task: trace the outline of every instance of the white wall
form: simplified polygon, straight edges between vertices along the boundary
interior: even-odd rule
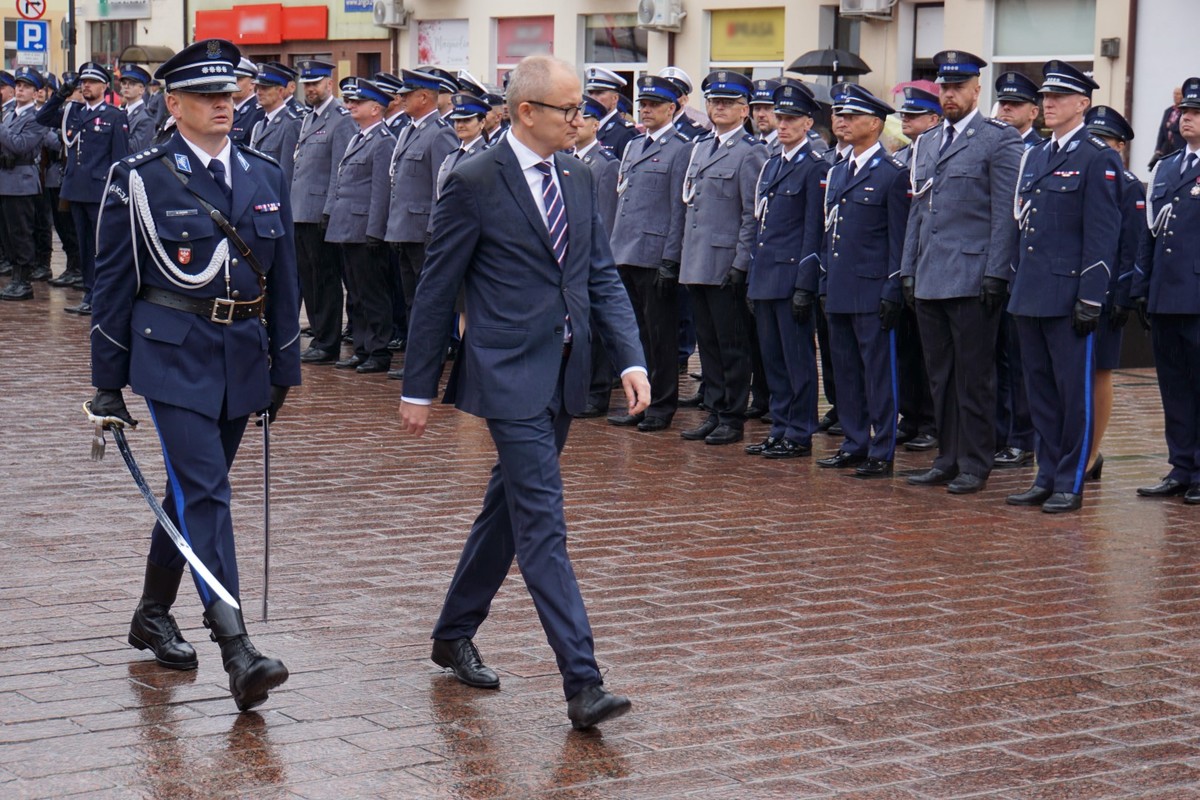
[[[1133,84],[1133,105],[1131,122],[1136,134],[1132,146],[1131,169],[1144,180],[1148,178],[1146,166],[1152,155],[1163,110],[1170,105],[1172,89],[1189,77],[1200,74],[1200,64],[1196,59],[1195,33],[1200,25],[1200,4],[1193,0],[1140,0]]]

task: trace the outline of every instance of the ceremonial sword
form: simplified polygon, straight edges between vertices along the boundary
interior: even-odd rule
[[[262,617],[263,622],[268,621],[269,571],[270,561],[270,440],[269,436],[270,420],[268,411],[263,411],[261,417],[263,432],[263,497],[264,531],[263,582]]]

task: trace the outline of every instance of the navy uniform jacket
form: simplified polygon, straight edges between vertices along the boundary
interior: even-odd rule
[[[1020,137],[1010,125],[976,114],[962,133],[957,134],[944,153],[940,153],[944,128],[940,125],[923,134],[915,143],[916,154],[909,164],[912,178],[913,195],[902,268],[903,276],[915,276],[915,297],[925,300],[935,300],[978,297],[984,276],[1010,281],[1015,260],[1012,212],[1012,197],[1022,150]]]
[[[410,318],[403,396],[413,398],[435,398],[456,300],[463,287],[468,325],[445,399],[463,411],[486,419],[526,420],[547,409],[561,378],[565,412],[579,413],[587,401],[591,376],[591,325],[595,323],[617,370],[645,365],[632,308],[615,266],[596,204],[592,173],[571,156],[556,153],[554,160],[568,223],[568,248],[562,267],[557,263],[542,212],[538,209],[512,147],[506,139],[453,169],[434,211],[434,227],[439,233],[429,247]],[[574,344],[564,366],[564,324],[568,313]]]
[[[387,170],[394,143],[394,137],[386,124],[379,123],[364,136],[356,134],[340,161],[334,182],[330,187],[331,211],[325,238],[326,242],[366,244],[368,238],[383,241],[389,216],[387,200],[390,184]]]
[[[295,151],[302,120],[300,115],[296,114],[289,104],[285,103],[269,121],[265,111],[263,116],[255,125],[251,132],[248,146],[270,157],[278,163],[283,171],[286,185],[290,188],[294,173]]]
[[[581,160],[585,164],[592,170],[597,198],[597,207],[604,225],[606,233],[610,238],[614,227],[616,218],[618,174],[620,170],[620,160],[612,151],[597,142]]]
[[[110,166],[129,154],[128,125],[125,112],[103,101],[90,112],[83,103],[70,102],[64,110],[62,98],[54,93],[36,115],[36,122],[47,127],[60,127],[67,150],[67,161],[60,196],[63,200],[81,203],[102,203]]]
[[[766,148],[756,137],[738,132],[713,151],[713,137],[695,143],[685,177],[683,198],[687,206],[684,229],[680,283],[684,284],[721,285],[732,268],[745,272],[749,267],[756,234],[757,222],[754,217],[755,191],[759,174],[767,157]]]
[[[1025,149],[1027,150],[1040,144],[1046,141],[1037,131],[1035,128],[1030,128],[1022,138],[1022,142]]]
[[[822,243],[820,293],[826,297],[825,313],[878,313],[881,299],[901,303],[900,268],[910,207],[909,173],[906,166],[880,148],[852,179],[849,175],[850,158],[832,168],[828,175],[825,203],[826,227]]]
[[[128,131],[129,149],[131,153],[138,153],[149,147],[154,137],[155,120],[144,101],[137,108],[126,112]]]
[[[614,111],[603,121],[597,133],[597,137],[602,145],[610,149],[619,159],[623,156],[625,148],[638,134],[636,126]]]
[[[256,123],[263,117],[265,113],[256,96],[251,94],[240,107],[235,108],[233,124],[228,137],[236,144],[249,144],[251,133]]]
[[[154,287],[201,299],[218,297],[249,301],[259,297],[259,276],[231,245],[228,261],[213,256],[226,239],[190,190],[220,209],[226,202],[215,181],[178,132],[167,144],[114,163],[97,227],[99,241],[94,292],[91,339],[93,384],[100,389],[121,389],[127,384],[139,395],[217,419],[224,409],[229,420],[257,412],[270,405],[270,385],[290,386],[300,384],[298,282],[288,193],[277,164],[253,151],[233,144],[231,153],[232,199],[230,221],[267,271],[265,316],[219,324],[194,313],[163,307],[136,298],[141,287]],[[189,180],[186,189],[168,170],[170,164]],[[197,280],[215,263],[215,274],[205,283]],[[132,206],[135,230],[130,230]]]
[[[418,125],[409,125],[398,137],[390,163],[391,190],[389,198],[387,242],[424,242],[429,229],[438,169],[449,154],[459,147],[459,142],[451,126],[435,112]]]
[[[295,221],[301,223],[321,223],[322,215],[331,213],[328,204],[330,187],[335,179],[337,167],[350,139],[357,129],[346,108],[335,98],[331,98],[322,113],[310,112],[302,122],[295,148],[291,193],[292,206]]]
[[[1140,271],[1139,261],[1147,236],[1146,207],[1146,192],[1139,178],[1132,172],[1124,170],[1118,184],[1118,200],[1121,212],[1121,231],[1117,264],[1113,271],[1105,306],[1110,309],[1114,306],[1129,307],[1134,276]]]
[[[462,161],[486,149],[489,145],[486,136],[480,135],[464,149],[461,145],[444,159],[439,167],[436,182],[435,200],[440,196],[450,172]]]
[[[1152,314],[1200,314],[1200,187],[1200,163],[1181,174],[1186,154],[1186,149],[1160,159],[1149,181],[1147,219],[1151,227],[1145,246],[1139,272],[1135,273],[1131,297],[1148,299],[1147,310]]]
[[[61,189],[64,165],[61,131],[57,128],[46,128],[41,128],[43,136],[42,145],[45,149],[44,157],[48,160],[45,165],[44,182],[45,188],[52,189]]]
[[[42,187],[36,162],[45,141],[46,129],[36,122],[36,107],[32,103],[14,118],[6,114],[0,125],[0,196],[28,196],[41,194]]]
[[[1118,182],[1123,179],[1123,168],[1118,155],[1101,140],[1080,129],[1057,155],[1051,156],[1049,141],[1026,151],[1019,180],[1016,209],[1021,231],[1008,311],[1015,315],[1035,317],[1069,317],[1077,299],[1100,305],[1105,302],[1112,273],[1116,269],[1122,216],[1118,203]]]
[[[385,124],[390,128],[394,136],[398,136],[401,130],[410,125],[412,120],[407,113],[401,112],[393,118],[389,120],[385,120]]]
[[[610,240],[616,264],[657,269],[664,260],[679,263],[682,259],[682,241],[687,207],[682,200],[683,185],[692,148],[686,137],[677,131],[662,134],[647,150],[644,146],[646,136],[635,139],[627,148],[619,170],[617,188],[618,198],[614,229]]]
[[[781,154],[774,155],[765,163],[758,180],[756,205],[757,235],[749,271],[747,297],[754,300],[790,299],[797,288],[817,293],[820,269],[819,252],[823,234],[824,206],[823,186],[829,165],[805,144],[786,162]]]
[[[706,135],[709,131],[691,119],[685,111],[673,123],[677,131],[690,141],[694,141]]]

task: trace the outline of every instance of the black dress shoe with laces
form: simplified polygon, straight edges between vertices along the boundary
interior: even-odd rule
[[[477,688],[498,689],[500,684],[497,674],[483,663],[479,653],[472,640],[466,637],[453,640],[434,640],[430,659],[438,666],[452,670],[456,678],[464,684]]]
[[[642,421],[637,424],[637,430],[643,432],[656,432],[664,430],[668,428],[671,421],[668,417],[646,416]]]
[[[385,372],[389,372],[390,364],[373,357],[365,360],[356,367],[356,372],[360,374],[368,374]]]
[[[1191,483],[1184,495],[1183,502],[1190,505],[1200,505],[1200,483]]]
[[[404,380],[404,367],[389,370],[387,374],[387,378],[393,380]]]
[[[708,445],[723,445],[735,443],[741,441],[744,437],[743,429],[728,425],[722,424],[718,426],[704,438],[704,442]]]
[[[1022,449],[1014,447],[1006,447],[997,451],[994,455],[994,466],[997,468],[1018,468],[1027,465],[1033,461],[1034,455],[1032,451]]]
[[[810,445],[806,445],[789,439],[783,438],[774,445],[762,451],[763,457],[770,459],[785,459],[810,456],[812,451]]]
[[[959,473],[947,486],[947,491],[952,494],[956,494],[960,495],[977,493],[986,487],[986,478],[966,473]]]
[[[92,312],[92,305],[86,302],[82,302],[75,306],[64,307],[64,312],[80,316],[91,316]]]
[[[836,411],[832,409],[828,412],[818,421],[818,431],[824,432],[827,431],[838,422],[838,416]]]
[[[680,434],[685,440],[694,441],[703,440],[718,427],[718,421],[715,416],[707,419],[696,428],[684,430]]]
[[[580,691],[569,699],[567,712],[573,728],[577,730],[588,729],[606,720],[616,718],[630,711],[632,706],[631,702],[627,697],[613,694],[598,683]]]
[[[314,364],[333,363],[338,359],[338,354],[310,346],[300,354],[300,362]]]
[[[944,485],[948,484],[958,476],[958,470],[944,470],[937,468],[932,468],[924,472],[912,475],[907,478],[907,483],[920,486],[929,486]]]
[[[333,365],[338,369],[355,369],[366,360],[357,354],[354,354],[346,358],[338,361]]]
[[[839,450],[834,455],[817,460],[817,466],[824,468],[843,468],[856,467],[862,464],[866,461],[866,456],[852,454],[845,451]]]
[[[855,468],[854,475],[859,478],[870,479],[890,477],[893,473],[893,462],[871,457],[868,457],[867,460]]]
[[[1081,508],[1082,504],[1082,494],[1062,492],[1054,492],[1041,506],[1043,512],[1048,513],[1063,513],[1075,511]]]
[[[928,451],[936,448],[938,444],[937,438],[930,434],[920,434],[904,444],[905,450],[920,452]]]
[[[703,403],[703,393],[698,391],[696,393],[679,399],[678,402],[678,406],[683,407],[701,407]]]
[[[607,408],[602,408],[589,402],[579,413],[574,416],[577,418],[596,418],[605,415],[607,412]]]
[[[1144,497],[1165,497],[1183,495],[1188,491],[1188,484],[1177,480],[1168,476],[1163,478],[1158,484],[1148,487],[1141,487],[1137,489],[1137,495]]]
[[[783,441],[783,437],[768,436],[759,443],[748,445],[744,448],[744,452],[751,455],[761,455],[767,450],[773,447]]]
[[[1035,484],[1024,492],[1007,496],[1005,501],[1007,505],[1022,506],[1039,506],[1048,500],[1053,493],[1051,489],[1046,487],[1041,487]]]
[[[607,417],[607,422],[612,425],[622,427],[633,427],[638,425],[645,418],[643,414],[625,414],[621,415],[613,415]]]

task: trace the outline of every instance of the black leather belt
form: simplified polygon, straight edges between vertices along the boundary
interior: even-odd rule
[[[153,304],[202,316],[215,323],[227,325],[234,321],[257,318],[261,315],[264,306],[263,297],[250,301],[240,301],[218,298],[195,298],[171,291],[145,285],[139,292],[138,298]]]

